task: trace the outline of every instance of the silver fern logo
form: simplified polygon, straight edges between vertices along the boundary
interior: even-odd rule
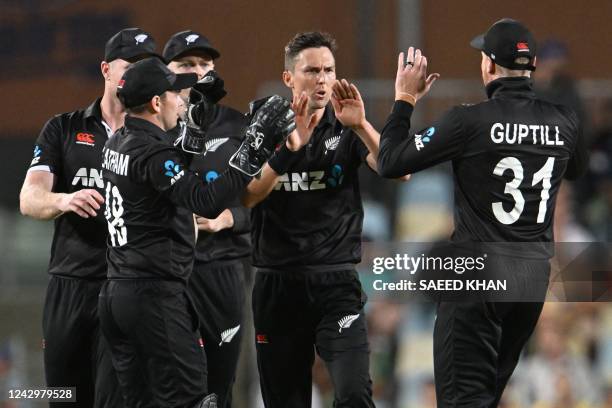
[[[347,329],[351,326],[353,322],[359,318],[360,314],[356,314],[354,315],[349,315],[344,317],[338,321],[339,329],[339,333],[341,333],[343,329]]]
[[[209,140],[205,143],[206,151],[207,152],[214,152],[222,145],[230,139],[228,138],[216,138],[214,139]]]
[[[140,34],[134,37],[135,40],[137,45],[144,42],[148,37],[148,35],[144,34]]]
[[[230,343],[235,335],[237,334],[240,328],[240,325],[237,326],[226,330],[221,333],[221,340],[219,344],[219,348],[224,343]]]
[[[332,150],[332,151],[336,150],[339,144],[341,137],[342,136],[338,135],[330,138],[325,141],[325,145],[326,149],[325,154],[329,151]]]
[[[188,45],[195,42],[199,37],[199,35],[195,34],[190,34],[185,38],[186,44],[187,45]]]

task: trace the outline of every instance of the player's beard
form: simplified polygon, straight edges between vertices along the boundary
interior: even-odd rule
[[[318,100],[314,98],[311,98],[309,102],[309,106],[308,106],[311,111],[315,111],[319,109],[324,109],[330,101],[330,98],[326,98],[322,100]]]

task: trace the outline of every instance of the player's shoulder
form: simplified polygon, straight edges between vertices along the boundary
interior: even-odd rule
[[[574,109],[569,106],[562,104],[538,98],[537,98],[540,103],[551,111],[558,113],[562,117],[576,124],[578,123],[578,114]]]
[[[69,132],[72,127],[82,127],[84,120],[88,115],[89,107],[68,112],[58,113],[54,115],[45,122],[42,129],[42,133],[57,132]]]
[[[64,124],[67,124],[76,121],[81,121],[87,116],[89,108],[78,109],[73,111],[61,113],[55,115],[49,120],[54,120],[59,121]]]

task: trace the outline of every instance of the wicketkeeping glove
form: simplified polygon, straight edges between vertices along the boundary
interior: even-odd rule
[[[224,80],[214,71],[210,71],[190,89],[190,103],[195,104],[199,103],[202,99],[206,99],[209,103],[216,104],[228,93],[224,89]]]
[[[244,140],[239,148],[229,160],[229,165],[250,176],[254,176],[258,174],[265,163],[271,156],[280,143],[284,143],[289,134],[295,129],[295,114],[287,100],[277,95],[250,102],[250,123],[246,130]]]
[[[180,128],[179,137],[174,141],[174,146],[180,146],[186,152],[194,154],[204,154],[205,150],[205,132],[196,126],[190,126],[185,122],[181,121],[179,122]]]
[[[196,404],[193,408],[217,408],[218,404],[217,403],[217,398],[216,394],[212,393],[214,394],[210,394],[207,396],[201,401]]]
[[[213,121],[216,108],[215,104],[227,94],[224,88],[224,82],[215,71],[209,71],[206,75],[193,86],[190,91],[189,100],[186,117],[186,129],[181,129],[181,135],[176,141],[175,145],[181,144],[181,147],[187,152],[195,154],[203,154],[205,149],[205,135],[208,128]]]

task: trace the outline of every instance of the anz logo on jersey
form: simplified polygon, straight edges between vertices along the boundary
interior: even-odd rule
[[[175,163],[171,160],[167,160],[164,164],[164,175],[165,175],[171,178],[170,183],[172,185],[181,178],[185,175],[184,169],[180,169],[180,165]]]
[[[306,172],[298,172],[286,173],[281,176],[274,190],[279,191],[291,191],[289,192],[306,191],[321,190],[338,187],[344,182],[344,176],[342,166],[338,164],[332,166],[326,177],[326,172],[321,170]]]
[[[417,151],[420,151],[423,147],[424,149],[425,145],[431,141],[431,139],[435,132],[435,127],[430,127],[424,132],[424,136],[423,134],[415,134],[415,144]]]
[[[102,171],[94,168],[80,168],[76,173],[72,181],[73,186],[80,184],[84,187],[96,187],[100,189],[104,189],[104,184],[102,175]]]

